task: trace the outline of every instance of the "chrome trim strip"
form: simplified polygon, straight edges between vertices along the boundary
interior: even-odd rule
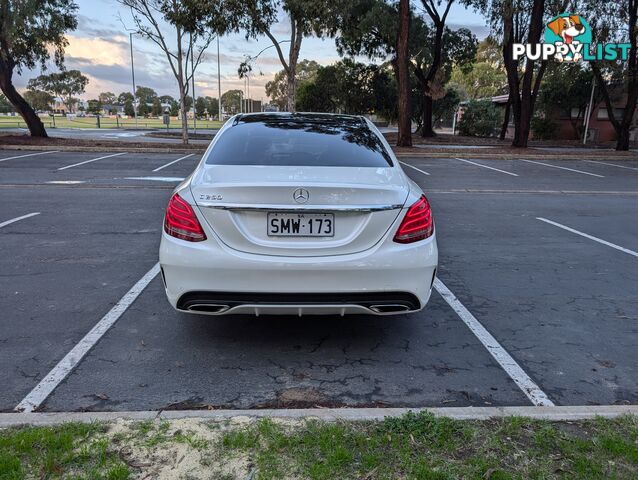
[[[227,210],[265,211],[285,211],[294,212],[298,211],[311,212],[324,212],[328,211],[353,212],[369,212],[402,209],[404,204],[380,205],[267,205],[253,206],[242,204],[228,204],[206,203],[196,202],[199,207]]]

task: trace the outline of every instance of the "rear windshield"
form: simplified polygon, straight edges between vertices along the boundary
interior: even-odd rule
[[[212,149],[206,160],[206,164],[223,165],[310,166],[379,167],[392,166],[391,158],[378,137],[362,120],[350,118],[346,121],[313,119],[294,119],[288,118],[242,121],[224,131]]]

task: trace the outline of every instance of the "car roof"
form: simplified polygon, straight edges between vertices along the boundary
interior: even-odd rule
[[[325,113],[301,112],[292,113],[288,112],[255,112],[257,113],[238,114],[234,121],[233,125],[245,123],[261,123],[272,126],[276,125],[280,125],[288,123],[293,124],[306,123],[318,124],[327,126],[342,127],[348,126],[355,127],[368,126],[364,117],[352,115]]]

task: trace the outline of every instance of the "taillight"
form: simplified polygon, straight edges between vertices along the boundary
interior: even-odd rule
[[[171,197],[166,210],[164,225],[164,229],[167,234],[180,239],[188,241],[195,242],[206,240],[206,236],[191,206],[176,193]]]
[[[420,199],[409,208],[404,217],[394,237],[394,241],[400,243],[410,243],[428,238],[433,234],[433,220],[429,203],[424,194]]]

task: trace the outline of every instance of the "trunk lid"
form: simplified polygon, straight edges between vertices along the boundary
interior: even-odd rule
[[[317,256],[349,254],[366,250],[378,243],[399,215],[408,195],[409,187],[400,169],[389,167],[336,167],[228,165],[205,165],[195,173],[191,183],[191,190],[196,203],[204,218],[220,239],[231,248],[249,253],[284,256]],[[302,222],[316,214],[319,218],[331,218],[334,222],[331,236],[282,236],[269,234],[269,219],[282,214],[303,215]],[[300,189],[304,191],[299,199],[294,197]]]

